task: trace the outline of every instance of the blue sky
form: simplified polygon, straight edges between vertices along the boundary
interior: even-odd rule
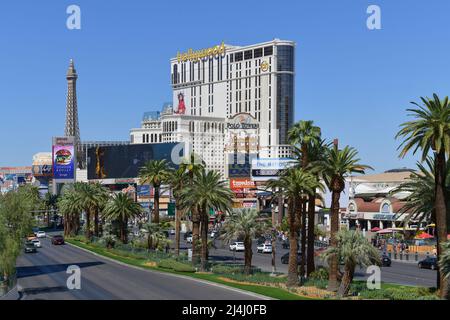
[[[171,99],[169,58],[189,48],[204,48],[223,42],[236,45],[246,45],[278,38],[297,41],[295,119],[311,119],[322,128],[324,137],[339,138],[341,145],[348,144],[358,148],[363,162],[374,167],[376,172],[404,166],[413,167],[417,157],[398,159],[398,141],[393,140],[399,124],[407,119],[405,110],[411,101],[418,101],[420,96],[431,96],[434,91],[442,96],[450,95],[450,27],[448,23],[449,1],[392,0],[386,1],[377,0],[243,1],[120,1],[56,0],[36,1],[17,0],[2,3],[0,14],[0,166],[30,165],[33,153],[51,150],[51,136],[63,135],[65,118],[66,72],[70,58],[74,58],[78,75],[78,100],[81,136],[83,140],[128,140],[130,128],[139,126],[143,112],[160,108],[162,103]],[[67,30],[66,25],[66,9],[71,3],[81,7],[81,30]],[[382,30],[368,30],[366,26],[367,8],[371,4],[380,5]]]

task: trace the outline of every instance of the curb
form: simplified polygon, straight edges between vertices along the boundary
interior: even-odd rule
[[[236,292],[254,297],[263,300],[277,300],[277,299],[251,292],[236,288],[231,287],[202,279],[198,279],[186,276],[160,271],[155,270],[151,270],[144,268],[128,264],[105,256],[89,250],[67,242],[65,243],[69,245],[91,254],[102,258],[120,265],[152,273],[157,273],[162,275],[166,275],[183,279],[194,281],[205,284]]]

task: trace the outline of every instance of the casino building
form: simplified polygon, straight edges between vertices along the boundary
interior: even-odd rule
[[[186,155],[193,152],[201,156],[206,163],[208,169],[214,169],[221,172],[225,178],[230,178],[229,170],[231,163],[241,163],[243,168],[250,163],[249,157],[272,158],[286,158],[291,154],[287,139],[287,133],[294,120],[295,42],[276,39],[267,42],[245,46],[235,46],[222,43],[210,48],[199,50],[189,49],[185,52],[179,52],[170,61],[173,102],[165,105],[161,111],[145,114],[140,128],[131,129],[130,136],[131,144],[152,144],[170,142],[184,142]],[[250,178],[249,169],[242,173],[241,178]],[[234,173],[234,177],[239,178],[238,174]]]

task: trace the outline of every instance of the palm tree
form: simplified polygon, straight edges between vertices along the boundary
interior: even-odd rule
[[[358,153],[354,148],[347,146],[343,150],[339,150],[336,142],[333,147],[326,149],[325,160],[317,162],[318,169],[320,172],[328,188],[332,194],[332,201],[330,210],[331,216],[331,226],[330,230],[331,244],[332,247],[337,247],[337,242],[336,235],[339,230],[339,214],[340,204],[339,202],[340,196],[345,187],[345,178],[353,173],[359,173],[364,174],[366,169],[373,169],[369,166],[358,163],[361,160],[357,158]],[[337,257],[332,255],[330,258],[330,268],[328,289],[332,291],[336,291],[338,287],[337,274],[338,276],[338,262]]]
[[[225,223],[223,227],[221,237],[228,243],[235,239],[243,239],[245,256],[245,262],[244,273],[248,275],[251,273],[252,259],[252,240],[258,236],[264,233],[267,229],[266,223],[261,221],[258,211],[254,209],[236,209],[238,210],[233,210]]]
[[[420,159],[424,162],[431,150],[434,156],[435,168],[434,176],[435,180],[435,206],[437,241],[437,254],[439,258],[442,249],[441,244],[447,240],[447,212],[445,194],[445,174],[446,158],[450,153],[450,104],[447,96],[442,102],[437,95],[433,93],[433,99],[421,97],[422,106],[415,102],[411,103],[418,108],[412,109],[407,109],[414,120],[403,123],[399,132],[397,133],[396,138],[402,137],[404,139],[399,148],[401,148],[400,157],[403,157],[412,150],[414,155],[420,148],[422,154]],[[440,293],[442,298],[448,298],[448,292],[447,279],[438,271]]]
[[[86,222],[85,235],[87,239],[91,239],[91,234],[90,225],[92,214],[94,214],[94,224],[94,235],[98,237],[99,236],[98,227],[98,218],[99,210],[103,208],[108,198],[108,194],[107,190],[98,183],[93,184],[87,183],[74,183],[74,190],[77,194],[75,205],[84,210],[86,214]]]
[[[314,126],[313,121],[299,121],[289,130],[288,135],[289,142],[294,145],[300,145],[301,155],[300,160],[302,169],[306,170],[309,163],[309,150],[312,144],[316,144],[321,141],[321,130],[319,126]],[[301,228],[301,254],[300,273],[303,277],[305,273],[306,243],[307,234],[306,223],[306,199],[301,202],[302,217]]]
[[[348,294],[354,276],[355,266],[366,267],[372,265],[381,265],[380,256],[378,251],[359,231],[347,230],[340,230],[336,236],[336,246],[328,248],[323,254],[324,259],[330,261],[330,265],[335,257],[344,265],[344,273],[338,292],[338,296],[342,297]]]
[[[50,226],[50,212],[52,212],[53,213],[56,208],[57,203],[58,199],[58,195],[50,193],[46,193],[44,200],[44,204],[47,215],[47,226]]]
[[[120,227],[120,239],[124,244],[127,243],[127,231],[128,221],[141,215],[143,211],[142,206],[129,197],[126,193],[116,193],[112,198],[107,204],[103,214],[105,218],[111,221],[115,220],[119,221]]]
[[[288,277],[287,286],[295,286],[298,282],[298,272],[297,268],[298,264],[297,258],[298,244],[298,232],[301,222],[301,199],[310,193],[315,192],[315,188],[317,185],[317,181],[312,174],[301,169],[296,168],[292,168],[285,171],[283,175],[277,180],[270,180],[267,184],[267,188],[271,190],[277,190],[274,194],[282,195],[288,199],[288,213],[289,235],[290,249],[288,267]]]
[[[154,216],[153,223],[159,223],[159,205],[160,189],[162,184],[166,182],[170,173],[170,169],[166,159],[160,160],[152,160],[146,163],[145,166],[140,169],[139,175],[140,183],[143,184],[150,184],[154,189]]]
[[[73,236],[77,235],[80,225],[79,221],[80,217],[80,213],[83,209],[79,205],[80,201],[77,199],[78,195],[72,187],[72,189],[65,191],[59,199],[57,204],[58,206],[59,212],[63,215],[64,219],[64,236]]]
[[[207,242],[208,238],[209,210],[212,209],[217,211],[228,212],[231,207],[233,193],[222,179],[220,173],[213,171],[206,171],[204,168],[200,173],[195,176],[192,185],[188,185],[181,193],[181,200],[185,208],[197,208],[193,214],[198,212],[199,216],[198,217],[202,224],[201,237],[202,241],[201,260],[201,267],[202,271],[205,271],[207,266],[207,257],[208,253]],[[193,257],[197,250],[194,249],[197,245],[199,229],[198,227],[197,220],[193,218]]]
[[[181,193],[184,187],[189,183],[188,178],[188,173],[181,167],[177,170],[173,170],[168,178],[168,182],[171,187],[175,201],[175,210],[176,208],[175,217],[175,249],[176,255],[179,255],[180,249],[180,240],[181,222],[181,218],[184,214],[185,210],[183,210],[182,202],[181,197]]]

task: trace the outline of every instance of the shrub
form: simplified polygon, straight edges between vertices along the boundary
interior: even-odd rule
[[[328,284],[328,280],[326,279],[313,279],[309,278],[303,285],[306,286],[313,286],[320,289],[326,289]]]
[[[241,268],[236,266],[223,265],[217,264],[219,265],[214,265],[212,268],[212,272],[218,274],[230,274],[241,273]]]
[[[321,268],[319,268],[310,274],[309,278],[311,279],[324,280],[328,280],[329,278],[329,273],[327,269],[323,267]]]
[[[275,277],[270,275],[270,273],[267,273],[260,272],[249,275],[246,275],[241,273],[227,274],[226,277],[236,281],[247,282],[262,284],[267,283],[282,283],[286,282],[286,277],[284,276],[279,276]]]
[[[176,261],[177,260],[171,259],[164,259],[158,262],[158,267],[166,269],[169,269],[180,272],[195,272],[195,270],[191,265]]]

